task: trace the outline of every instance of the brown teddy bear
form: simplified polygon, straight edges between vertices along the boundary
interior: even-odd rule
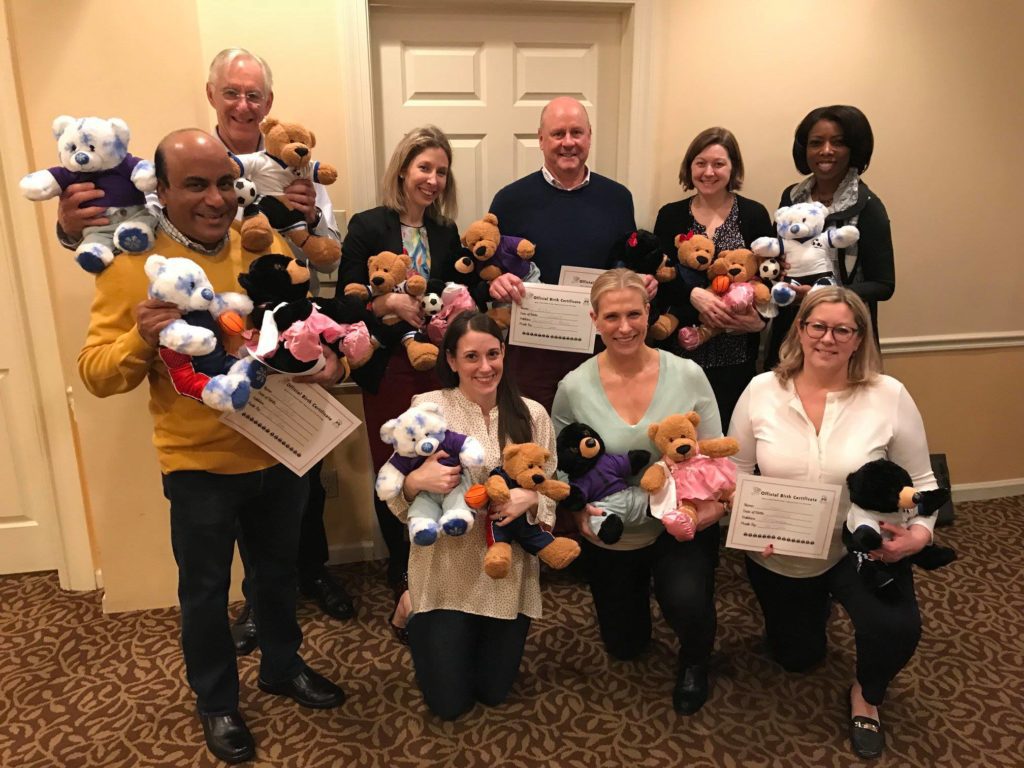
[[[506,525],[497,525],[501,520],[488,520],[487,533],[488,549],[484,559],[484,570],[492,578],[504,578],[509,572],[512,554],[511,543],[516,541],[529,553],[537,556],[550,567],[557,569],[565,568],[580,554],[580,548],[577,542],[564,537],[555,537],[536,524],[529,523],[524,513]],[[510,489],[519,487],[534,490],[556,501],[561,501],[569,495],[570,486],[566,483],[548,478],[543,468],[551,453],[535,443],[507,444],[503,452],[503,464],[491,471],[485,486],[490,502],[499,504],[510,500]]]
[[[535,245],[524,238],[502,235],[498,227],[498,219],[493,213],[487,213],[482,219],[472,223],[465,229],[461,239],[463,244],[476,260],[476,270],[480,278],[489,282],[506,273],[514,274],[522,279],[526,279],[530,266],[527,262],[535,256]]]
[[[721,252],[706,271],[711,281],[711,290],[720,296],[723,302],[731,312],[744,312],[752,305],[758,309],[766,312],[771,300],[771,290],[760,281],[759,274],[760,261],[749,249],[736,249]],[[691,351],[720,333],[723,329],[713,329],[703,326],[692,326],[680,330],[678,336],[680,344],[684,349]]]
[[[403,292],[415,297],[423,296],[427,285],[426,279],[417,273],[409,274],[412,259],[407,255],[385,251],[368,258],[369,283],[365,285],[352,283],[345,286],[344,296],[354,296],[364,301],[394,292]],[[438,347],[429,341],[414,327],[393,314],[383,316],[371,329],[372,334],[386,347],[392,349],[399,344],[404,346],[411,365],[415,370],[424,371],[433,369],[438,355]]]
[[[737,454],[739,447],[735,439],[725,437],[698,441],[696,429],[700,422],[699,414],[692,411],[684,414],[672,414],[661,421],[648,425],[648,436],[662,456],[662,460],[649,467],[641,478],[640,487],[652,494],[651,505],[652,515],[661,518],[666,530],[680,541],[691,540],[696,533],[697,513],[693,501],[728,500],[735,489],[736,475],[735,465],[725,457]]]
[[[714,260],[715,248],[713,241],[703,235],[695,234],[691,231],[675,236],[674,243],[677,249],[677,258],[682,265],[699,272],[706,272]]]
[[[314,133],[298,123],[284,123],[268,116],[260,122],[260,130],[264,138],[264,151],[234,157],[242,175],[254,182],[259,196],[255,203],[246,207],[241,229],[243,247],[252,252],[261,252],[269,248],[272,241],[272,231],[277,230],[299,247],[310,262],[316,265],[331,265],[340,258],[341,245],[330,238],[312,234],[303,213],[292,208],[283,190],[295,179],[307,179],[326,185],[333,184],[337,178],[337,171],[332,165],[311,161],[311,151],[316,142]]]

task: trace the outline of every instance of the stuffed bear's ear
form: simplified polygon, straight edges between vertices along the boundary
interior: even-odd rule
[[[267,133],[280,123],[277,119],[268,116],[263,119],[260,124],[259,129],[263,135],[267,135]]]
[[[523,445],[513,443],[506,446],[503,452],[503,461],[506,462],[510,461],[522,451]]]
[[[144,269],[147,276],[151,282],[154,281],[167,263],[167,259],[161,255],[157,254],[153,254],[146,261]]]
[[[700,423],[701,421],[700,415],[693,411],[691,411],[684,414],[684,417],[692,423],[695,429]]]
[[[392,445],[395,445],[397,441],[394,434],[399,425],[399,419],[390,419],[381,426],[380,433],[381,440]]]
[[[484,221],[495,226],[499,225],[498,224],[498,220],[495,214],[489,212],[483,217],[483,221]]]
[[[307,129],[309,135],[309,139],[308,146],[311,148],[315,147],[316,141],[315,135],[313,131]]]
[[[649,425],[647,432],[649,438],[652,442],[656,439],[660,426],[658,423],[653,423]]]
[[[403,253],[397,257],[407,271],[411,268],[412,264],[411,257],[407,254]]]
[[[53,122],[51,128],[55,139],[59,139],[67,126],[75,122],[75,118],[68,115],[60,115]]]
[[[439,404],[432,402],[425,402],[414,406],[418,409],[431,414],[441,415],[441,407]]]
[[[123,144],[127,145],[130,140],[130,130],[128,125],[124,120],[114,117],[108,119],[108,121],[113,130],[115,135],[121,142]]]

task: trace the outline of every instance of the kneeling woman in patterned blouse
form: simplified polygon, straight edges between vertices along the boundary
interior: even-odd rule
[[[485,525],[477,524],[462,536],[441,536],[432,546],[411,546],[408,577],[413,611],[407,626],[416,679],[429,709],[441,719],[453,720],[479,702],[492,707],[505,701],[516,679],[531,619],[541,617],[538,558],[513,545],[510,573],[503,579],[492,579],[482,570],[486,550]],[[484,482],[490,468],[500,465],[503,447],[508,443],[535,442],[552,453],[544,470],[551,477],[556,463],[553,431],[549,417],[538,403],[521,397],[510,379],[502,376],[505,351],[499,328],[486,315],[466,312],[450,323],[435,370],[444,388],[414,396],[412,404],[439,403],[446,418],[448,428],[480,440],[486,452],[485,466],[471,473],[471,482]],[[410,499],[422,491],[446,494],[460,483],[462,468],[440,465],[437,453],[406,477],[403,493],[388,504],[404,523]],[[529,490],[515,488],[507,504],[491,507],[491,516],[507,524],[525,513],[532,522],[550,525],[554,523],[554,502]]]

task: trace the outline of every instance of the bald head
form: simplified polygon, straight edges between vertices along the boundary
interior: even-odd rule
[[[582,182],[586,174],[586,163],[589,156],[592,132],[588,113],[579,101],[570,97],[558,97],[549,102],[542,111],[538,137],[547,170],[566,188],[573,188]]]
[[[212,247],[223,241],[237,210],[237,202],[232,185],[238,173],[237,167],[229,157],[225,148],[216,138],[199,129],[181,129],[168,134],[158,145],[155,156],[156,173],[158,180],[157,192],[168,219],[178,230],[196,242]]]

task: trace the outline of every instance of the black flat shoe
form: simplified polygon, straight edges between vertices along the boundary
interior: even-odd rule
[[[305,596],[314,598],[324,613],[338,620],[346,620],[355,616],[355,608],[352,599],[341,583],[334,579],[325,568],[313,578],[301,583],[301,591]]]
[[[673,691],[673,707],[676,712],[683,715],[689,715],[694,714],[701,709],[708,697],[708,675],[707,666],[702,664],[682,666],[678,672],[675,687]]]
[[[239,712],[236,711],[226,715],[199,715],[208,749],[217,758],[231,764],[241,763],[252,759],[255,755],[255,744],[251,734]]]
[[[302,706],[315,709],[327,709],[340,706],[345,701],[345,695],[341,688],[307,667],[292,679],[281,683],[272,684],[265,682],[261,677],[258,681],[258,686],[261,691],[272,694],[287,696]]]
[[[395,607],[388,621],[389,627],[393,635],[398,642],[404,645],[409,645],[409,637],[407,627],[400,626],[395,623],[395,618],[398,612],[400,605],[400,598],[396,602]]]
[[[883,753],[885,744],[885,736],[880,721],[866,716],[851,716],[850,723],[850,740],[853,751],[859,757],[865,759],[873,759],[879,757]],[[848,706],[852,706],[851,698],[852,694],[852,686],[847,695]]]
[[[230,630],[236,654],[242,657],[249,654],[258,646],[258,632],[255,617],[255,612],[247,602],[238,616],[232,624]]]

